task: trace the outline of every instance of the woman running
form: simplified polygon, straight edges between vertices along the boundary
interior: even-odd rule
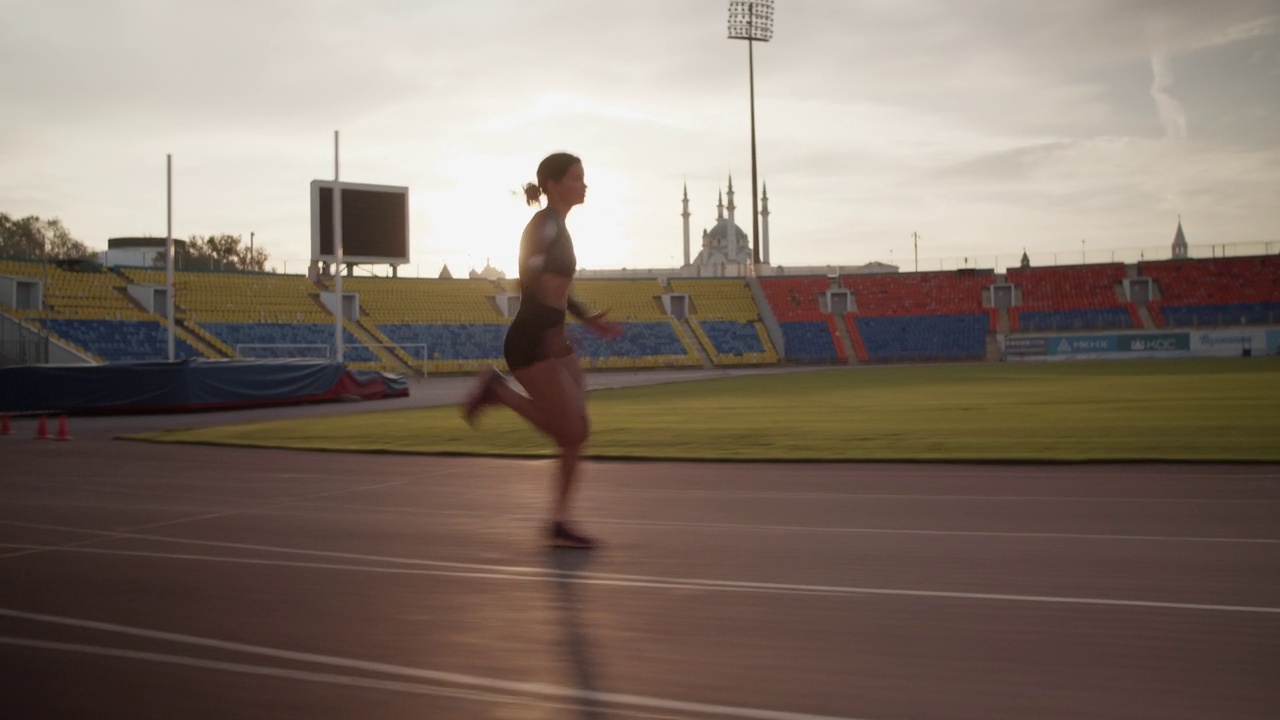
[[[576,254],[564,221],[571,208],[585,201],[586,184],[580,159],[568,153],[554,153],[543,160],[537,168],[536,182],[524,186],[527,204],[537,206],[545,193],[548,204],[533,215],[522,235],[519,266],[520,306],[504,340],[504,356],[511,373],[528,394],[524,395],[509,385],[495,367],[484,371],[462,409],[464,419],[471,425],[481,407],[504,404],[550,437],[559,448],[558,486],[548,532],[550,544],[555,547],[594,548],[596,541],[571,529],[566,519],[581,448],[588,436],[589,426],[585,403],[585,383],[575,351],[565,335],[566,312],[574,315],[596,334],[617,338],[622,326],[604,320],[605,312],[588,313],[568,292],[576,269]]]

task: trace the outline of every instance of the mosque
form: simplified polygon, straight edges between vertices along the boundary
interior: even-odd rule
[[[752,261],[752,250],[749,235],[735,223],[735,207],[732,179],[730,175],[728,185],[726,206],[723,195],[718,196],[716,223],[709,230],[704,228],[701,235],[702,246],[696,257],[691,258],[691,234],[688,189],[685,185],[683,200],[683,274],[704,277],[742,276],[748,274]],[[769,263],[768,197],[766,184],[761,197],[761,223],[760,228],[761,260],[766,267]]]
[[[885,263],[873,262],[858,266],[813,266],[784,268],[772,266],[770,258],[769,210],[767,184],[763,185],[760,203],[760,263],[752,267],[753,254],[749,234],[735,223],[735,195],[731,176],[729,175],[727,193],[718,195],[716,223],[709,229],[703,228],[701,236],[701,249],[693,256],[688,189],[685,185],[683,197],[683,264],[671,274],[693,277],[740,277],[750,275],[798,274],[869,273],[898,272],[898,267]],[[607,272],[613,277],[617,272]]]

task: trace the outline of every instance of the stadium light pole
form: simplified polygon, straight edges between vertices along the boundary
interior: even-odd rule
[[[333,250],[335,262],[334,269],[336,305],[335,320],[335,346],[337,363],[342,364],[344,360],[343,327],[343,317],[344,305],[343,301],[342,264],[341,186],[339,171],[339,130],[334,130],[334,188],[332,196],[333,200]]]
[[[51,281],[50,274],[50,255],[48,239],[45,233],[41,233],[41,251],[42,255],[44,280],[41,289],[41,303],[42,317],[50,308],[47,300]],[[39,357],[42,353],[42,358],[38,361],[46,364],[50,362],[49,352],[50,337],[46,322],[40,322],[40,348],[37,353]]]
[[[167,344],[168,362],[174,362],[176,353],[175,348],[174,310],[175,306],[174,247],[172,228],[172,154],[166,154],[166,195],[167,217],[166,252],[166,296]]]
[[[731,0],[728,9],[728,38],[747,41],[748,48],[749,70],[752,177],[752,247],[753,265],[758,265],[761,261],[759,242],[759,223],[756,137],[755,122],[753,46],[755,42],[766,42],[771,39],[773,30],[773,0]]]

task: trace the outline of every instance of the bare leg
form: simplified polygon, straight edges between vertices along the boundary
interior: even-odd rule
[[[497,401],[522,417],[542,432],[548,435],[553,435],[554,431],[546,414],[530,397],[520,392],[505,381],[499,379],[494,382],[493,389]]]
[[[589,426],[585,404],[585,382],[576,353],[559,359],[566,386],[566,393],[572,397],[568,404],[573,417],[570,424],[580,430],[582,443],[589,433]],[[561,445],[560,465],[558,477],[559,483],[554,510],[553,521],[563,521],[567,519],[573,488],[576,480],[581,450],[581,443],[571,446]]]
[[[558,485],[552,512],[552,522],[565,522],[568,517],[572,491],[579,461],[580,447],[561,447],[558,471]]]
[[[476,385],[471,394],[462,407],[463,418],[469,424],[473,424],[476,415],[486,406],[497,404],[505,406],[522,417],[540,431],[550,436],[554,436],[556,431],[545,410],[530,398],[506,382],[496,368],[490,367],[477,376]],[[528,377],[530,371],[521,371],[516,375]]]
[[[483,404],[501,404],[508,407],[553,439],[561,450],[556,476],[556,487],[551,515],[553,544],[563,547],[590,548],[595,542],[571,531],[565,523],[569,510],[579,462],[581,446],[585,443],[589,431],[585,407],[584,385],[576,354],[563,357],[547,359],[513,372],[515,378],[529,394],[525,395],[504,381],[492,369],[480,377],[476,390],[464,408],[464,415],[469,421]]]
[[[548,425],[555,430],[551,435],[561,450],[556,476],[556,485],[551,512],[553,545],[585,548],[594,547],[594,541],[575,533],[566,525],[578,468],[581,448],[588,436],[583,394],[580,386],[566,366],[578,364],[576,355],[539,362],[535,366],[516,372],[517,378],[529,392],[531,401],[548,419]]]

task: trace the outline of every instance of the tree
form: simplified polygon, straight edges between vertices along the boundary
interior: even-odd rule
[[[58,218],[44,219],[32,215],[18,219],[4,213],[0,213],[0,257],[27,259],[75,260],[92,259],[95,254],[88,246],[74,238]]]
[[[185,252],[178,256],[176,264],[178,269],[195,271],[206,270],[236,270],[265,271],[269,255],[265,250],[256,247],[252,249],[242,245],[242,239],[239,235],[220,234],[207,236],[194,235],[189,237]],[[164,256],[159,256],[156,261],[157,266],[163,266],[165,262]]]

